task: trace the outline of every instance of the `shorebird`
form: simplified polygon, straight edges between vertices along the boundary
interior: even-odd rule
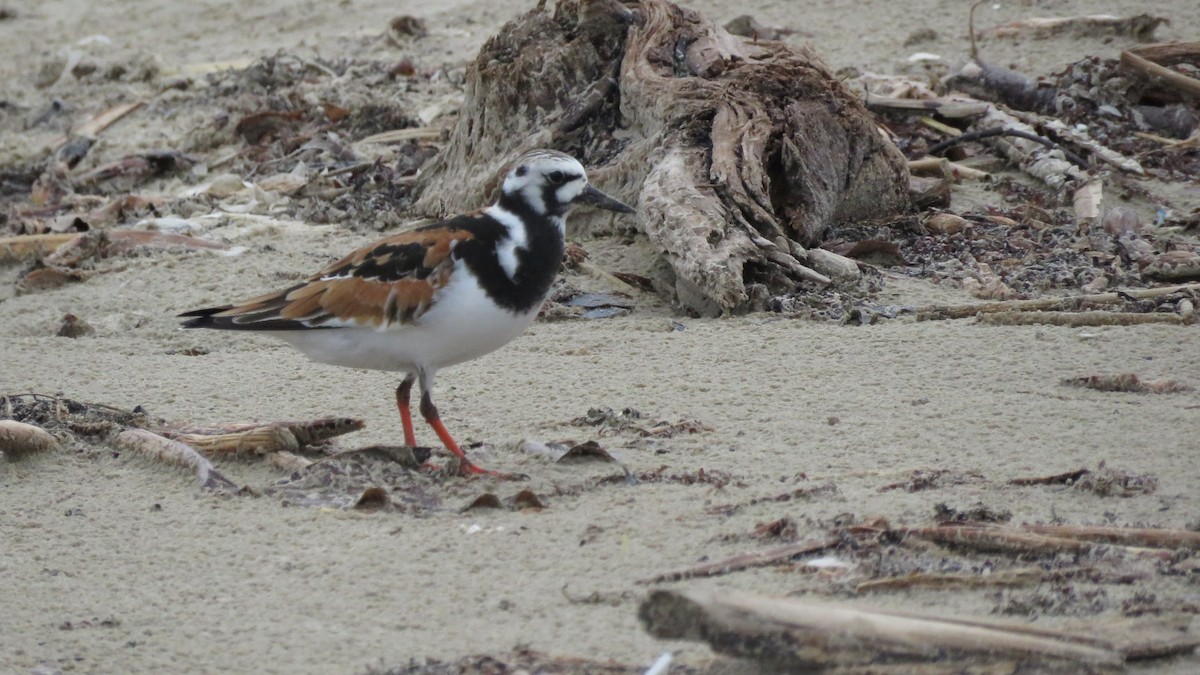
[[[634,210],[590,185],[583,166],[573,157],[553,150],[535,150],[520,156],[505,177],[498,201],[485,209],[393,235],[354,251],[296,285],[239,303],[181,313],[184,327],[248,331],[278,337],[317,362],[346,367],[406,373],[395,391],[406,446],[416,446],[409,399],[414,383],[421,384],[420,413],[448,451],[459,459],[460,473],[502,475],[471,463],[442,422],[431,395],[437,370],[488,354],[516,338],[535,320],[562,262],[565,243],[565,216],[574,205],[588,205],[625,214]]]

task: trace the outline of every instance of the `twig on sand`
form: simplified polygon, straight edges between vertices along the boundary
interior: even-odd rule
[[[662,574],[638,582],[642,584],[650,584],[701,577],[718,576],[750,568],[786,562],[799,555],[813,553],[835,545],[839,540],[832,536],[819,539],[806,540],[773,548],[745,553],[728,558]]]
[[[939,543],[965,547],[977,550],[1040,554],[1100,555],[1115,554],[1160,560],[1169,560],[1175,552],[1162,548],[1138,547],[1119,545],[1104,545],[1067,536],[1054,536],[1007,527],[990,526],[973,523],[917,528],[899,528],[897,532]]]

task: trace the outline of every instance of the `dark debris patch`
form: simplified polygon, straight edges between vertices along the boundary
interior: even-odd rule
[[[52,433],[66,432],[82,440],[90,442],[103,442],[112,433],[128,427],[145,428],[161,421],[150,418],[140,406],[128,411],[106,405],[79,401],[68,398],[31,393],[0,395],[0,418],[10,419],[38,426]]]
[[[666,420],[655,420],[634,408],[627,407],[618,412],[608,407],[593,407],[588,410],[587,414],[570,420],[569,424],[574,426],[598,428],[599,436],[609,436],[623,434],[633,434],[640,437],[669,438],[682,434],[693,434],[712,431],[711,427],[697,420],[681,420],[677,422],[670,422]]]
[[[942,469],[918,469],[912,471],[907,479],[883,486],[878,489],[880,493],[895,490],[902,490],[906,492],[913,493],[955,485],[972,484],[978,484],[986,482],[981,474],[973,472],[958,472]]]

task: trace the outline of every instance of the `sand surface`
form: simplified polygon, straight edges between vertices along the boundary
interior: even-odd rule
[[[791,517],[801,537],[826,532],[837,518],[883,516],[896,524],[931,525],[936,503],[1011,511],[1013,521],[1194,527],[1200,522],[1199,393],[1139,396],[1061,387],[1062,378],[1126,372],[1200,385],[1200,345],[1194,327],[1026,328],[982,326],[970,321],[838,326],[761,314],[717,320],[688,318],[645,296],[631,315],[607,320],[540,322],[514,343],[477,361],[440,373],[436,394],[446,424],[486,467],[530,475],[527,484],[429,479],[441,505],[415,515],[287,506],[277,497],[218,497],[201,490],[188,473],[134,456],[81,446],[0,466],[0,672],[235,672],[348,673],[528,646],[544,652],[646,665],[668,648],[684,663],[702,664],[713,655],[702,644],[661,642],[644,633],[635,611],[647,588],[635,582],[665,571],[769,545],[751,536],[758,524]],[[129,409],[141,405],[157,417],[197,424],[339,415],[363,418],[367,426],[342,444],[399,443],[399,424],[391,399],[395,375],[322,367],[268,338],[178,330],[175,313],[270,290],[379,235],[367,229],[301,226],[228,235],[249,251],[234,257],[176,252],[113,260],[87,282],[20,296],[10,290],[18,268],[6,267],[0,297],[0,393],[40,392]],[[423,67],[461,68],[487,36],[534,4],[525,1],[161,2],[130,0],[108,9],[77,0],[15,4],[16,17],[0,22],[0,74],[9,115],[30,115],[57,96],[93,112],[68,80],[40,90],[33,82],[74,48],[105,56],[139,53],[169,71],[195,63],[244,59],[285,50],[300,54],[410,57]],[[692,5],[720,23],[748,10],[764,24],[798,29],[788,40],[810,43],[833,67],[906,73],[912,51],[963,54],[967,4],[917,0],[840,3],[751,1],[736,6],[707,0]],[[799,595],[878,606],[988,617],[1006,601],[997,589],[853,594],[854,578],[770,568],[678,584]],[[981,26],[1030,15],[1151,12],[1172,18],[1159,39],[1196,39],[1200,24],[1192,2],[1004,2],[981,8]],[[728,482],[599,483],[620,470],[605,463],[560,465],[517,449],[521,440],[580,442],[595,438],[634,472],[719,472]],[[992,40],[987,51],[994,61],[1042,74],[1087,54],[1116,55],[1126,39]],[[1005,481],[1102,464],[1158,479],[1154,494],[1108,497],[1064,486],[1013,487]],[[105,132],[95,162],[178,137],[187,117],[132,118]],[[656,438],[568,424],[596,407],[637,409],[650,422],[696,422],[697,432]],[[1114,618],[1135,593],[1199,595],[1195,585],[1153,576],[1136,584],[1105,587],[1101,617]],[[403,49],[377,37],[388,20],[404,13],[425,18],[431,35]],[[543,498],[544,510],[460,510],[485,491],[506,498],[527,487]],[[263,488],[283,474],[258,460],[218,461],[236,482]],[[886,296],[897,303],[968,296],[896,278]],[[880,488],[933,468],[961,477],[924,492]],[[67,311],[92,323],[96,336],[73,340],[53,336]],[[46,141],[33,133],[4,135],[5,159]],[[1147,672],[1197,672],[1200,656],[1142,667]],[[808,500],[774,501],[776,495],[827,484],[837,486]],[[914,48],[902,46],[910,32],[932,26],[939,36]],[[1052,624],[1072,619],[1048,612],[1037,621]]]

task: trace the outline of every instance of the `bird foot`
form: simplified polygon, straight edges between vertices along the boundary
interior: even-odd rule
[[[422,463],[421,468],[431,472],[455,473],[461,477],[470,478],[488,477],[500,480],[523,481],[531,479],[527,474],[501,472],[483,468],[465,459],[461,459],[456,462],[452,462],[445,467],[428,462]],[[458,471],[453,471],[456,463]]]

